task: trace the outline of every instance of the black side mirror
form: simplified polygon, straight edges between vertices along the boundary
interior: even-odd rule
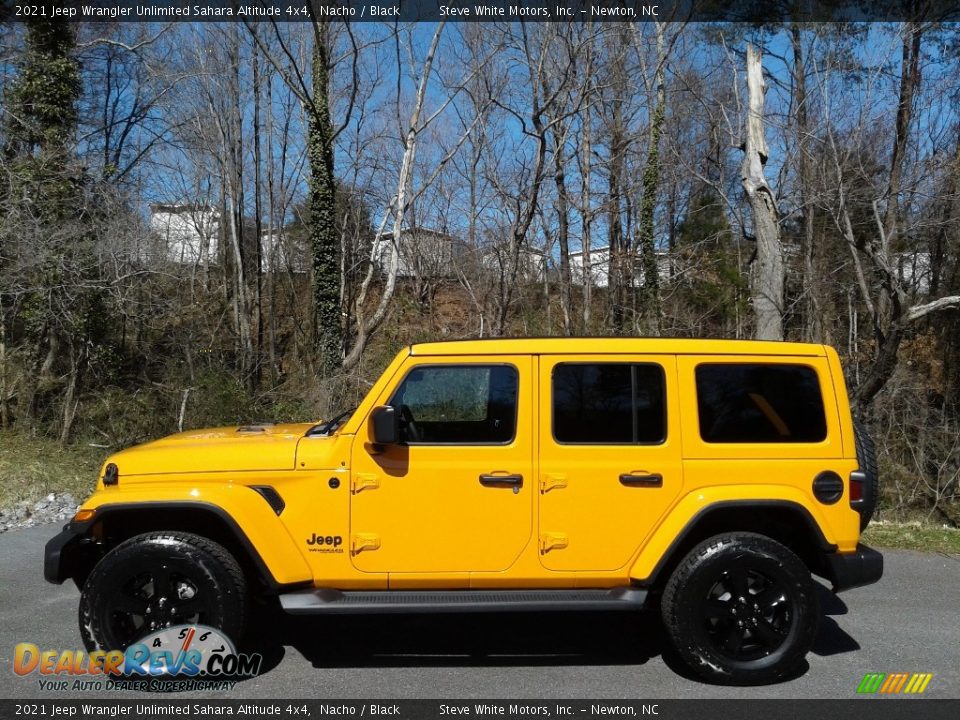
[[[379,406],[374,409],[371,414],[371,418],[372,442],[377,445],[385,445],[398,443],[399,437],[399,416],[396,411],[392,406]]]

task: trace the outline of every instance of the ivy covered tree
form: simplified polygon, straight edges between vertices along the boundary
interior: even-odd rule
[[[312,78],[312,105],[308,114],[308,155],[310,167],[309,199],[310,211],[310,234],[313,257],[313,283],[316,341],[323,372],[328,372],[340,366],[343,354],[343,339],[340,285],[339,236],[335,211],[337,195],[333,152],[333,131],[331,120],[329,90],[330,37],[328,21],[315,17],[315,24]]]
[[[65,219],[76,210],[76,195],[81,191],[82,180],[71,155],[77,128],[77,106],[82,89],[78,64],[72,55],[75,41],[72,29],[65,20],[42,19],[31,23],[27,29],[26,46],[18,63],[18,74],[7,95],[5,116],[6,144],[5,151],[11,170],[10,199],[23,201],[46,221]]]
[[[3,335],[20,359],[23,381],[17,396],[17,420],[30,426],[38,413],[59,414],[61,441],[69,435],[84,374],[102,358],[109,322],[108,299],[98,279],[100,271],[90,200],[92,188],[76,151],[78,105],[83,89],[76,56],[73,29],[65,20],[45,17],[28,24],[24,48],[16,64],[18,73],[5,95],[3,162],[8,170],[0,201],[4,204],[3,245]],[[60,401],[44,402],[46,393]]]

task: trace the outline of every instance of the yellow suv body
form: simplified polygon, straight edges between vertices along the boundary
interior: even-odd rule
[[[166,623],[199,622],[242,633],[234,605],[253,592],[276,594],[290,613],[587,609],[636,609],[660,602],[668,633],[692,668],[713,681],[766,682],[791,672],[812,643],[818,613],[810,572],[826,577],[839,590],[876,581],[882,573],[881,555],[857,543],[872,511],[877,481],[872,444],[854,424],[837,353],[824,345],[750,341],[599,338],[549,338],[462,341],[413,345],[398,354],[358,407],[326,423],[235,427],[191,431],[128,449],[107,459],[96,489],[71,524],[47,546],[46,577],[54,583],[72,576],[85,591],[80,603],[88,648],[122,645]],[[98,610],[107,592],[115,595],[138,544],[146,555],[187,567],[167,592],[193,604],[178,615],[160,602],[156,580],[131,594],[144,608],[114,629],[116,613]],[[221,582],[189,576],[189,559],[200,554],[222,570]]]

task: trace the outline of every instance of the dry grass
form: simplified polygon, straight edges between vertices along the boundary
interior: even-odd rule
[[[69,492],[81,503],[92,491],[100,465],[109,451],[81,445],[60,446],[56,441],[13,433],[0,432],[0,508],[7,508],[21,501],[35,501],[48,494]]]
[[[862,536],[863,542],[872,546],[926,551],[933,552],[960,553],[960,530],[940,525],[925,524],[918,522],[897,523],[893,522],[872,522]]]

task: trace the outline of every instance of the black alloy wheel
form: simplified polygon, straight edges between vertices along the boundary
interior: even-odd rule
[[[149,634],[174,625],[206,625],[222,631],[236,643],[242,633],[246,606],[246,587],[243,574],[235,559],[220,545],[203,537],[183,532],[156,532],[136,536],[121,543],[102,558],[87,579],[82,590],[79,617],[81,636],[88,650],[123,650]]]
[[[661,603],[661,610],[667,633],[676,652],[693,673],[710,682],[733,685],[750,685],[774,682],[787,678],[799,669],[815,638],[819,616],[816,587],[806,566],[790,549],[766,536],[750,533],[730,533],[709,538],[691,550],[674,571],[665,588]]]
[[[723,572],[718,580],[709,590],[702,606],[706,638],[717,651],[737,660],[756,660],[767,656],[782,646],[787,637],[795,612],[782,583],[758,570],[740,567]]]

